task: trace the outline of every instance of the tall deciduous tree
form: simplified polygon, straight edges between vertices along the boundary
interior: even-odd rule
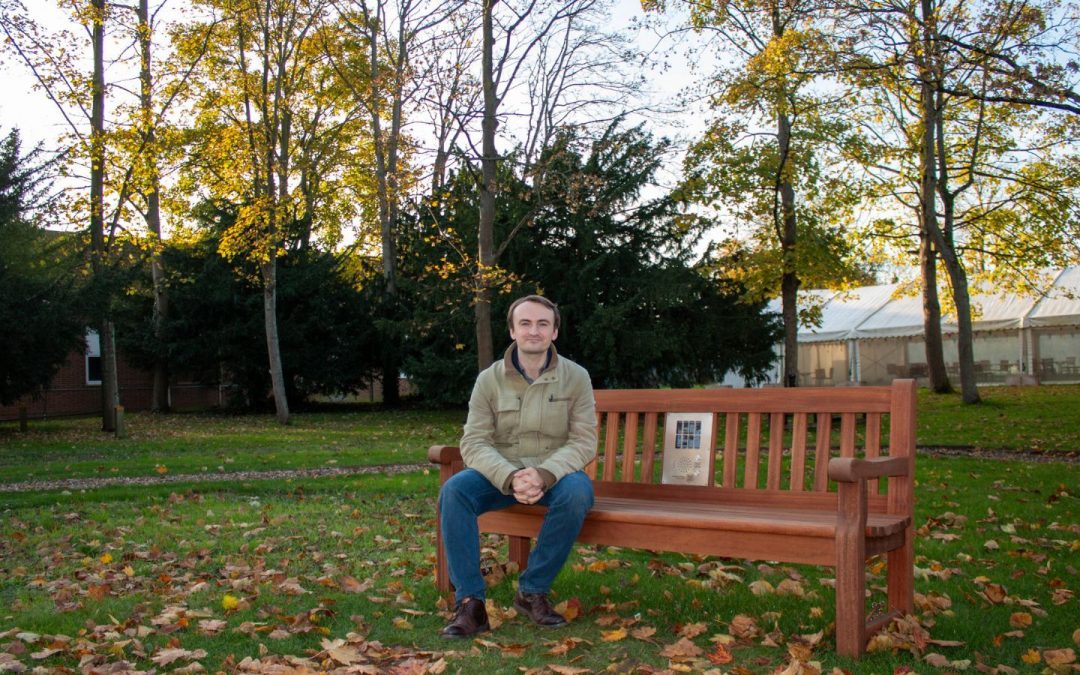
[[[969,269],[985,269],[988,258],[998,258],[989,266],[1031,272],[1052,259],[1060,265],[1063,257],[1044,254],[1032,255],[1028,265],[1015,253],[1036,240],[1050,251],[1059,251],[1060,216],[1040,224],[1020,213],[1029,212],[1032,200],[1067,204],[1065,222],[1070,222],[1076,212],[1076,188],[1065,172],[1046,168],[1069,165],[1069,158],[1054,148],[1054,127],[1034,105],[998,100],[992,94],[1002,77],[972,45],[1032,45],[1028,38],[1046,27],[1037,5],[1014,6],[989,3],[970,6],[941,0],[848,6],[861,29],[855,32],[842,65],[874,103],[868,116],[874,137],[902,139],[896,152],[882,152],[872,164],[899,179],[889,190],[898,197],[905,176],[910,177],[917,203],[927,354],[932,388],[948,390],[940,330],[940,309],[936,279],[938,259],[948,275],[953,310],[957,318],[959,377],[964,400],[971,404],[980,401],[975,381],[973,321],[975,309],[971,306]],[[1011,274],[996,272],[998,282]],[[1031,180],[1037,174],[1047,180]],[[1008,239],[1017,245],[1001,245]],[[1011,17],[1002,22],[1001,12]]]
[[[109,255],[115,229],[106,235],[106,108],[106,26],[108,15],[105,0],[64,1],[60,5],[71,10],[80,30],[85,32],[86,40],[78,40],[68,31],[53,33],[41,27],[20,0],[5,0],[0,6],[0,24],[7,38],[6,44],[29,70],[64,117],[73,141],[72,156],[86,159],[89,188],[86,198],[73,201],[77,208],[85,208],[84,216],[89,224],[90,251],[88,255],[94,279],[103,285],[110,268]],[[115,412],[119,402],[115,342],[108,298],[105,299],[93,321],[99,332],[102,355],[102,428],[107,431],[115,430]],[[78,51],[67,48],[71,45],[84,46],[91,65],[88,74],[78,57]]]
[[[421,101],[421,93],[430,83],[428,74],[419,70],[418,65],[434,63],[434,59],[422,59],[419,55],[431,51],[438,43],[438,29],[464,8],[464,1],[426,3],[415,0],[337,0],[335,4],[345,28],[363,50],[363,54],[328,51],[337,75],[347,84],[359,104],[366,110],[375,158],[376,199],[381,243],[383,276],[386,304],[392,316],[398,314],[398,260],[399,212],[405,194],[414,180],[413,171],[406,160],[412,150],[411,141],[405,132],[408,116],[414,114]],[[383,402],[393,406],[399,401],[398,381],[400,369],[399,339],[387,339],[384,350]],[[366,63],[351,63],[346,59],[366,55]]]
[[[814,90],[819,80],[806,57],[822,37],[816,21],[823,4],[814,0],[783,2],[776,0],[729,0],[716,3],[690,4],[690,22],[695,29],[712,34],[720,51],[737,57],[734,66],[720,69],[712,78],[717,116],[703,138],[694,144],[687,158],[684,196],[692,202],[727,211],[738,224],[750,226],[752,244],[734,239],[720,249],[729,257],[740,251],[738,267],[751,273],[746,285],[763,295],[779,292],[784,323],[784,385],[793,386],[798,382],[798,290],[805,280],[833,286],[859,278],[858,270],[851,265],[836,230],[857,199],[857,192],[826,159],[827,147],[843,141],[846,126],[839,120],[840,101]],[[670,3],[654,3],[664,9]]]
[[[535,114],[530,117],[522,156],[528,164],[546,149],[544,138],[551,138],[556,129],[572,120],[586,120],[620,100],[610,94],[618,87],[618,71],[609,60],[596,57],[614,45],[612,36],[605,36],[599,27],[608,17],[605,4],[597,0],[554,1],[550,0],[483,0],[481,23],[481,85],[483,104],[481,124],[478,237],[474,268],[474,306],[478,368],[483,369],[495,359],[491,309],[492,291],[504,276],[500,270],[499,257],[520,230],[530,222],[536,211],[530,212],[503,238],[497,241],[494,227],[500,156],[498,148],[499,128],[511,129],[514,124],[503,108],[504,101],[532,78],[531,93],[539,96],[529,102]],[[594,94],[583,96],[576,91],[591,82],[612,82],[609,88],[596,89]],[[542,166],[530,166],[529,179],[538,183],[543,172]],[[599,121],[606,123],[611,117],[600,116]],[[572,116],[562,113],[572,109]]]
[[[370,147],[363,136],[357,107],[328,64],[325,46],[338,32],[330,20],[329,0],[203,0],[197,4],[211,13],[211,20],[191,27],[180,39],[180,50],[205,42],[210,52],[203,62],[195,104],[198,114],[184,185],[191,194],[203,191],[240,207],[236,221],[221,240],[222,251],[233,258],[239,256],[258,262],[261,281],[266,344],[277,417],[282,424],[289,423],[287,369],[281,357],[277,293],[278,260],[291,244],[308,241],[312,227],[339,232],[343,223],[351,222],[364,206],[361,193],[372,194],[367,170]]]

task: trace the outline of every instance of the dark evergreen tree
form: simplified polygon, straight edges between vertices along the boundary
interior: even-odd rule
[[[219,254],[219,236],[231,223],[236,211],[231,206],[206,202],[196,209],[196,216],[203,224],[203,235],[192,241],[170,242],[163,251],[171,306],[162,341],[155,341],[151,327],[151,285],[148,271],[124,312],[123,348],[133,362],[148,368],[159,353],[167,356],[175,371],[208,383],[230,384],[230,406],[241,408],[268,409],[271,384],[266,365],[261,287],[254,264],[244,260],[227,260]],[[289,399],[300,403],[309,395],[353,392],[368,386],[379,363],[380,342],[373,313],[369,283],[379,275],[361,261],[309,248],[292,249],[279,261],[278,300],[281,348]]]
[[[514,296],[538,291],[559,302],[565,322],[556,343],[561,353],[587,366],[597,387],[689,386],[717,381],[732,370],[750,379],[761,378],[773,359],[772,347],[780,337],[778,318],[763,314],[764,307],[739,303],[739,289],[731,282],[710,278],[694,264],[694,249],[709,223],[681,213],[669,195],[643,200],[644,191],[653,183],[665,146],[639,128],[625,129],[615,122],[600,139],[585,141],[565,131],[541,159],[542,178],[534,189],[514,175],[502,176],[496,224],[502,242],[514,227],[519,230],[501,257],[504,280],[492,305],[502,346],[510,342],[501,319]],[[466,399],[476,371],[467,269],[457,261],[474,248],[476,200],[472,179],[452,177],[446,192],[417,222],[404,247],[404,276],[417,280],[412,299],[417,308],[407,369],[425,396],[460,403]]]
[[[47,165],[39,161],[35,152],[22,156],[18,131],[13,129],[0,143],[0,345],[0,403],[9,404],[24,396],[41,394],[72,351],[85,349],[85,326],[80,311],[81,301],[77,283],[79,263],[77,237],[46,233],[27,217],[31,209],[42,205],[48,177]]]

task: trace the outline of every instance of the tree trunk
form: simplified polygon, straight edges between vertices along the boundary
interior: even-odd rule
[[[966,403],[973,404],[981,401],[976,382],[974,366],[973,331],[967,276],[962,264],[956,254],[951,235],[954,210],[954,200],[951,194],[943,198],[945,226],[944,232],[940,228],[933,232],[935,245],[940,252],[951,282],[958,325],[958,354],[962,399]]]
[[[156,344],[160,347],[164,341],[165,324],[168,317],[168,296],[165,280],[165,271],[162,256],[162,243],[159,187],[160,183],[160,172],[157,164],[152,79],[152,37],[149,16],[149,0],[140,0],[137,10],[138,22],[138,39],[142,56],[140,75],[140,131],[145,137],[144,149],[147,155],[150,183],[145,217],[149,231],[153,234],[154,238],[150,263],[154,298],[153,315],[153,327]],[[169,369],[167,359],[159,348],[154,366],[151,410],[165,413],[169,408]]]
[[[919,256],[923,285],[923,305],[925,357],[927,362],[930,389],[938,393],[947,393],[952,391],[944,364],[943,343],[941,328],[941,315],[937,287],[936,253],[934,249],[931,236],[921,231]]]
[[[790,119],[786,113],[780,112],[777,117],[779,161],[777,181],[780,195],[780,213],[773,216],[781,218],[780,236],[783,265],[781,283],[782,314],[785,334],[784,387],[798,386],[798,320],[797,297],[800,282],[797,271],[796,249],[797,245],[797,223],[795,207],[795,193],[788,168],[788,159],[790,151],[791,133]]]
[[[478,268],[474,294],[478,368],[482,371],[494,361],[494,349],[491,316],[491,298],[489,273],[494,265],[494,233],[497,156],[495,141],[498,102],[494,84],[493,63],[493,50],[494,44],[492,10],[496,0],[484,0],[483,13],[483,37],[482,80],[484,103],[484,112],[482,122],[482,156],[481,160],[482,176],[480,187],[478,238]]]
[[[276,418],[281,425],[289,425],[290,415],[284,379],[283,365],[281,357],[276,308],[276,290],[277,274],[276,255],[271,255],[269,261],[262,263],[264,302],[264,319],[273,396],[275,404]]]
[[[93,275],[99,279],[106,274],[106,246],[104,236],[104,184],[105,172],[104,121],[105,89],[104,70],[105,0],[92,0],[93,17],[92,36],[93,64],[92,82],[90,204],[91,260]],[[111,301],[107,298],[98,324],[102,362],[102,430],[110,432],[116,429],[116,408],[119,404],[119,392],[114,331],[109,314]]]
[[[967,276],[962,263],[957,255],[953,236],[955,219],[955,192],[949,187],[950,177],[944,141],[944,126],[940,113],[937,118],[937,129],[936,142],[939,170],[937,188],[942,200],[944,228],[935,227],[932,232],[935,247],[939,250],[951,283],[954,303],[957,314],[958,332],[958,360],[962,399],[966,403],[973,404],[981,401],[976,382],[974,361],[973,332]]]
[[[265,18],[263,26],[262,74],[263,130],[265,135],[266,167],[266,194],[267,198],[265,260],[261,264],[264,298],[264,322],[272,389],[277,420],[282,425],[290,424],[290,416],[283,364],[281,356],[277,314],[277,259],[282,227],[279,221],[279,207],[288,195],[288,152],[291,129],[289,113],[280,106],[283,96],[281,89],[285,65],[281,60],[276,63],[277,72],[271,97],[270,80],[272,44],[270,33],[271,2],[265,4]]]
[[[399,143],[402,131],[402,101],[407,52],[407,36],[401,23],[407,19],[403,16],[399,17],[396,62],[392,64],[394,73],[392,89],[387,93],[391,100],[390,130],[383,130],[381,106],[384,93],[379,84],[382,80],[380,69],[381,61],[379,48],[382,17],[373,18],[368,16],[370,35],[371,97],[370,108],[375,153],[378,203],[381,232],[382,264],[390,326],[396,325],[398,298],[397,275],[397,242],[399,186]],[[401,367],[398,351],[399,340],[389,339],[384,341],[381,370],[383,405],[395,406],[400,403],[399,379]]]
[[[937,182],[935,151],[935,137],[939,112],[936,105],[933,68],[931,62],[934,51],[933,0],[921,0],[921,13],[922,49],[918,65],[921,79],[920,88],[921,137],[920,152],[920,258],[923,280],[924,325],[926,356],[930,388],[936,392],[943,393],[951,391],[944,359],[940,319],[941,315],[937,289],[935,248],[932,234],[938,229],[936,208]]]

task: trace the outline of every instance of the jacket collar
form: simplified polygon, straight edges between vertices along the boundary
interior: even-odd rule
[[[509,373],[514,372],[518,373],[522,378],[529,382],[518,362],[517,357],[517,345],[512,343],[506,350],[503,357],[505,371]],[[537,381],[547,373],[552,372],[556,369],[558,362],[558,353],[553,343],[549,348],[548,353],[547,363],[541,371]]]

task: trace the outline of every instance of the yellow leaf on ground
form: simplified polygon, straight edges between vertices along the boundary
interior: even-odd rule
[[[1032,648],[1022,655],[1021,659],[1025,663],[1031,665],[1038,665],[1041,661],[1041,653],[1036,649]]]
[[[627,630],[624,628],[620,628],[615,630],[601,632],[603,642],[612,642],[624,640],[628,635]]]

